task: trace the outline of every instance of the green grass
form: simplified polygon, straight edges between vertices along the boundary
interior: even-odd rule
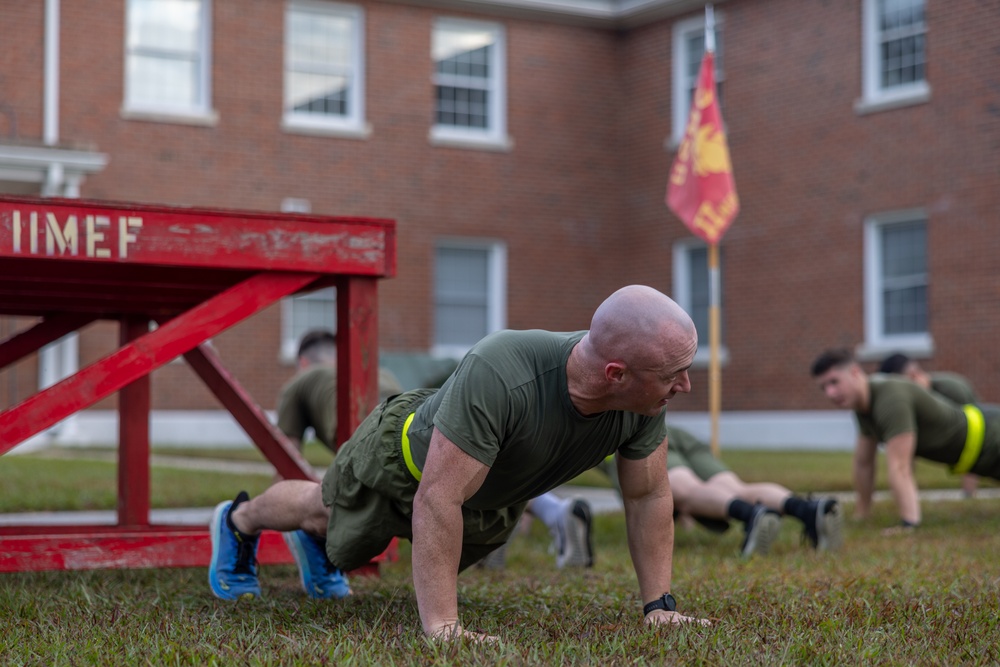
[[[0,512],[114,509],[117,501],[117,469],[110,461],[54,459],[31,455],[0,456]],[[799,493],[851,490],[851,460],[848,452],[786,452],[735,450],[724,454],[727,465],[747,481],[770,481],[779,483]],[[269,474],[230,474],[212,471],[207,463],[205,470],[186,470],[154,465],[151,474],[151,508],[162,508],[211,506],[244,488],[253,494],[264,490],[273,480]],[[223,459],[241,461],[265,461],[258,450],[181,450],[163,448],[154,450],[154,454],[199,459]],[[959,478],[948,474],[942,466],[919,461],[915,467],[919,488],[924,489],[959,488]],[[319,443],[310,443],[305,450],[306,458],[314,465],[326,465],[333,457]],[[610,487],[607,477],[596,471],[589,471],[572,482],[577,485]],[[67,454],[110,457],[113,449],[74,450]],[[879,457],[876,489],[887,489],[883,457]],[[997,481],[983,479],[980,487],[996,487]]]
[[[295,569],[284,565],[263,568],[264,599],[237,603],[218,602],[208,591],[204,569],[20,573],[0,575],[0,611],[4,620],[0,649],[4,664],[355,665],[641,665],[650,664],[711,665],[988,665],[1000,661],[994,638],[1000,629],[995,606],[999,588],[993,555],[1000,546],[994,503],[981,500],[925,506],[925,525],[911,537],[882,538],[874,528],[892,523],[890,508],[879,504],[871,526],[849,525],[847,550],[840,555],[815,553],[800,546],[794,523],[786,519],[779,542],[770,556],[743,562],[734,556],[740,540],[735,530],[717,537],[702,530],[680,532],[676,541],[673,590],[684,611],[715,620],[710,628],[650,629],[640,624],[640,603],[627,554],[622,515],[601,516],[596,523],[597,565],[590,571],[558,571],[546,551],[548,536],[538,523],[509,547],[508,568],[501,572],[472,569],[460,576],[460,614],[466,626],[501,636],[499,646],[444,645],[427,642],[420,633],[405,544],[401,561],[384,567],[381,579],[354,578],[355,597],[343,602],[308,601],[300,591]]]
[[[341,602],[307,600],[292,566],[263,567],[264,600],[225,603],[210,596],[203,568],[154,570],[0,573],[0,664],[287,665],[663,665],[991,665],[1000,663],[998,600],[1000,589],[995,556],[1000,550],[996,500],[969,500],[923,504],[924,524],[910,536],[881,537],[879,529],[896,523],[891,503],[876,503],[873,518],[862,524],[848,522],[846,548],[838,554],[815,553],[801,544],[797,521],[787,518],[771,555],[744,561],[736,557],[741,538],[737,528],[719,536],[700,529],[677,532],[673,591],[683,611],[715,620],[710,628],[650,629],[640,623],[640,602],[627,550],[621,514],[598,516],[595,523],[597,566],[587,571],[558,571],[548,551],[548,532],[536,521],[509,546],[506,571],[470,570],[459,577],[460,614],[466,626],[502,637],[499,646],[430,643],[421,636],[410,575],[408,545],[403,543],[401,561],[384,566],[381,579],[354,578],[355,597]],[[95,506],[105,502],[93,486],[114,486],[114,467],[109,464],[43,460],[0,456],[0,501],[10,507],[12,496],[48,497],[52,504],[73,503],[74,492]],[[808,472],[812,481],[787,486],[830,488],[850,465],[843,455],[732,452],[725,459],[747,479],[773,479]],[[238,486],[267,485],[267,477],[156,469],[153,475],[154,503],[212,505]],[[34,480],[16,488],[9,485],[25,474]]]

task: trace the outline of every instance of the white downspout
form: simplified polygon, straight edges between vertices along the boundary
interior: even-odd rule
[[[60,0],[45,0],[44,56],[43,142],[51,147],[59,142],[59,70],[60,44],[59,40],[60,24]]]
[[[44,37],[43,122],[43,143],[48,146],[55,146],[59,143],[60,128],[59,107],[60,75],[60,0],[45,0]],[[78,334],[72,333],[39,351],[39,388],[43,389],[76,372],[79,365],[79,345]],[[41,191],[44,196],[79,197],[79,180],[74,178],[68,183],[62,163],[51,163]],[[64,441],[74,439],[77,429],[76,415],[72,415],[49,430],[57,439]]]

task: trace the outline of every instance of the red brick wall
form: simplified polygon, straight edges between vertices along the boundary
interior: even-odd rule
[[[688,233],[662,204],[672,153],[663,146],[671,131],[671,20],[620,32],[500,17],[507,41],[509,153],[432,147],[427,140],[434,106],[429,45],[433,18],[461,14],[379,2],[363,2],[366,25],[366,117],[373,134],[366,140],[306,136],[281,132],[283,3],[266,0],[213,0],[213,100],[220,121],[214,128],[122,119],[123,5],[98,13],[87,0],[62,0],[61,137],[68,144],[90,144],[111,157],[107,170],[83,183],[84,197],[277,211],[283,197],[307,198],[316,213],[388,217],[399,221],[399,276],[380,285],[380,337],[384,350],[425,350],[432,337],[431,287],[434,241],[443,235],[501,238],[508,244],[508,325],[514,328],[584,329],[595,306],[616,287],[638,281],[671,291],[671,246]],[[928,5],[929,103],[862,116],[853,109],[861,93],[861,4],[812,0],[731,0],[716,7],[725,20],[725,117],[742,211],[723,242],[726,345],[731,356],[722,376],[725,410],[812,409],[829,407],[808,378],[808,364],[825,346],[858,344],[863,340],[862,235],[866,215],[919,206],[929,212],[931,330],[937,350],[926,366],[968,374],[988,400],[1000,402],[1000,365],[991,342],[1000,322],[1000,287],[993,259],[1000,254],[996,220],[1000,174],[1000,16],[996,2]],[[0,51],[0,85],[4,103],[17,107],[20,134],[40,138],[42,3],[4,4],[5,48]],[[274,308],[218,337],[216,346],[241,383],[268,408],[292,368],[278,362],[279,312]],[[171,365],[154,375],[154,408],[210,409],[218,406],[184,365]],[[103,325],[88,330],[81,345],[81,362],[93,361],[118,335]],[[706,409],[707,373],[694,371],[695,394],[673,404],[679,410]]]

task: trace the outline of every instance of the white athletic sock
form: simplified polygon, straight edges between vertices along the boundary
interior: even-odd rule
[[[553,493],[549,492],[534,499],[529,507],[532,514],[540,519],[550,530],[556,530],[566,509],[571,502],[571,499],[562,499]]]

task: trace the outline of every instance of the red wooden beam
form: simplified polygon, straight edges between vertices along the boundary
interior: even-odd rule
[[[264,412],[222,364],[216,352],[208,345],[202,344],[183,355],[189,364],[223,405],[234,417],[251,439],[274,466],[279,474],[286,479],[300,479],[318,481],[310,465],[277,427],[272,424]]]
[[[58,259],[62,270],[72,270],[73,265],[113,263],[281,271],[309,271],[374,276],[389,276],[396,267],[387,265],[386,245],[394,242],[394,222],[384,219],[322,216],[188,208],[76,199],[44,199],[4,196],[0,198],[0,258]]]
[[[60,532],[54,529],[49,534],[35,535],[0,535],[0,572],[118,568],[190,567],[207,567],[211,554],[210,533],[203,528],[159,526],[151,530],[120,531],[107,526],[102,526],[88,532],[84,527],[74,528],[75,532]],[[258,560],[261,564],[289,564],[294,562],[280,534],[272,531],[264,531],[261,536]]]
[[[57,340],[63,336],[79,329],[97,319],[96,315],[90,314],[60,314],[47,314],[43,320],[27,330],[17,333],[0,343],[0,368],[4,368],[9,365],[40,349],[44,346]]]
[[[15,407],[0,413],[0,454],[73,413],[104,398],[176,357],[187,352],[203,341],[267,307],[279,299],[300,289],[316,279],[317,274],[303,273],[268,272],[255,275],[171,320],[156,330],[141,337],[66,379],[34,395]]]

